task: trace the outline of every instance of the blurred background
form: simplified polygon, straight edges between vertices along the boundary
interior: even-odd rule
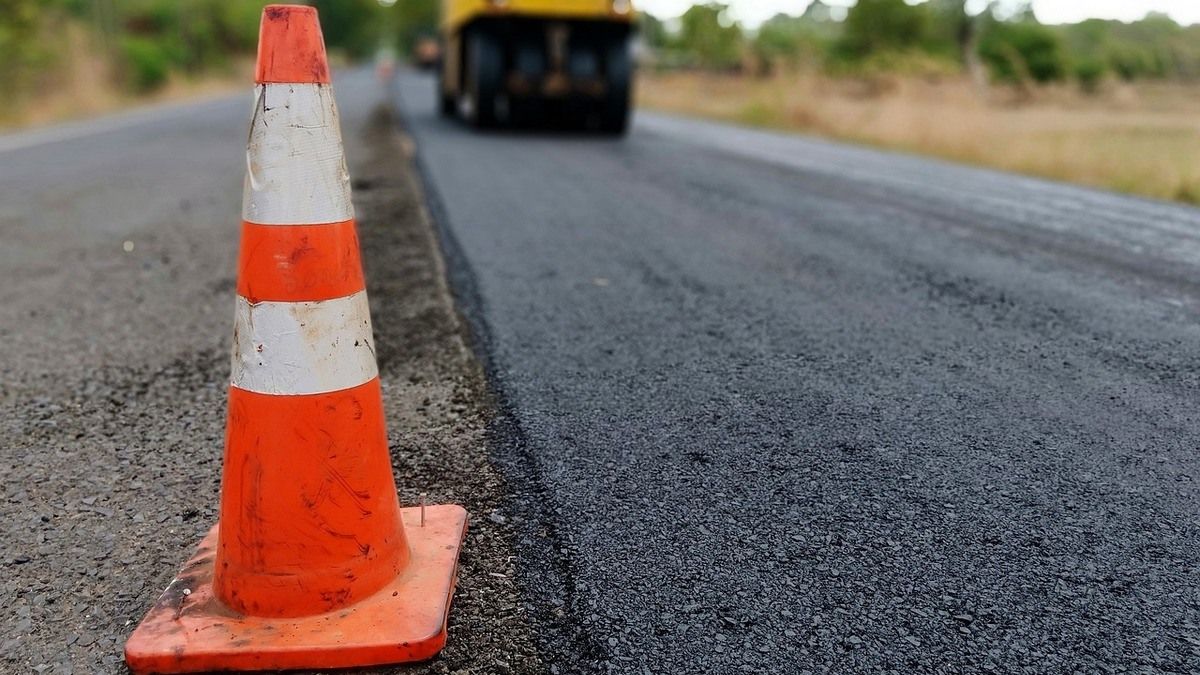
[[[649,0],[635,4],[638,12],[636,101],[638,105],[752,125],[794,130],[1161,198],[1200,204],[1200,125],[1195,114],[1200,93],[1200,25],[1181,25],[1187,15],[1152,12],[1153,2],[1092,3],[1067,0],[1035,2],[952,0],[824,0],[704,2]],[[9,102],[0,112],[0,126],[18,126],[91,115],[146,99],[163,100],[225,90],[248,82],[262,1],[249,0],[0,0],[0,87]],[[436,60],[439,0],[325,0],[316,2],[333,57],[342,64],[388,54],[419,61]],[[1091,13],[1125,19],[1087,18]]]

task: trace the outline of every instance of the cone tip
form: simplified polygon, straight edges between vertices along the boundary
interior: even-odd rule
[[[310,6],[278,4],[265,6],[262,15],[256,72],[256,83],[317,83],[328,84],[330,80],[326,53],[316,9]]]

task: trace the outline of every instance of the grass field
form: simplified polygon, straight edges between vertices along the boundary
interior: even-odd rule
[[[935,80],[896,78],[868,80],[833,79],[813,74],[790,74],[766,78],[686,72],[642,72],[638,88],[639,104],[653,109],[714,118],[749,125],[797,131],[1152,197],[1200,205],[1200,87],[1177,84],[1110,85],[1091,97],[1065,86],[1022,93],[1005,88],[978,89],[966,77]]]

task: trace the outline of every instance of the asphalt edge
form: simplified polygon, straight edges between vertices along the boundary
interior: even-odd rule
[[[496,411],[487,429],[491,454],[507,483],[519,489],[509,492],[505,500],[525,558],[532,557],[537,565],[517,564],[519,590],[531,600],[526,607],[536,624],[534,629],[545,664],[569,666],[571,673],[608,672],[609,650],[574,619],[583,613],[582,600],[576,592],[578,576],[572,564],[560,551],[573,549],[571,542],[556,528],[553,517],[557,501],[545,485],[540,467],[523,430],[493,354],[494,339],[484,316],[485,303],[480,293],[476,274],[451,228],[443,197],[434,183],[422,147],[417,143],[400,100],[398,87],[391,87],[388,96],[399,132],[412,147],[412,162],[416,169],[416,187],[428,213],[441,257],[439,264],[466,333],[466,343],[482,367]],[[517,499],[514,492],[537,496],[532,500]]]

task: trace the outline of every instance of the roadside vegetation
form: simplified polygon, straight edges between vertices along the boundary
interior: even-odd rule
[[[246,84],[251,73],[263,0],[0,0],[0,88],[10,99],[0,111],[0,125],[34,123],[98,113],[146,98],[169,98]],[[382,46],[403,47],[431,25],[436,17],[436,0],[404,0],[387,9],[376,0],[313,0],[321,14],[323,32],[333,57],[342,60],[369,56]]]
[[[800,16],[777,15],[753,32],[730,20],[726,4],[699,3],[672,22],[643,14],[644,62],[638,101],[646,106],[759,126],[796,130],[1165,199],[1200,204],[1200,119],[1194,114],[1200,99],[1200,26],[1182,27],[1165,15],[1151,14],[1136,23],[1096,20],[1061,26],[1040,24],[1028,6],[993,5],[979,15],[969,15],[962,0],[932,0],[911,6],[904,0],[862,0],[846,11],[817,0]]]

